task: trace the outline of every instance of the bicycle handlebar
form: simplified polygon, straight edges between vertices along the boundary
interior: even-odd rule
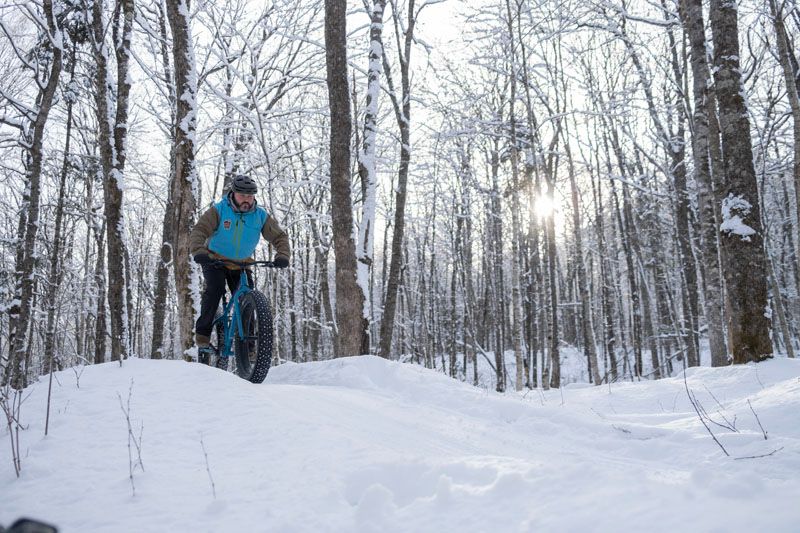
[[[237,261],[226,259],[217,259],[216,263],[220,265],[230,264],[242,268],[246,268],[252,266],[261,266],[269,268],[277,268],[273,261],[253,261],[247,262],[241,261]]]
[[[221,259],[220,262],[223,263],[228,263],[232,264],[242,268],[246,268],[250,266],[261,266],[269,268],[276,268],[274,261],[232,261],[229,259]]]

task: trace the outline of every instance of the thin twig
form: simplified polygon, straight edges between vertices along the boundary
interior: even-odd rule
[[[760,379],[760,377],[758,373],[758,369],[756,367],[755,370],[755,374],[756,378],[762,389],[765,389],[765,387],[763,383]]]
[[[131,378],[131,382],[126,406],[123,402],[121,395],[117,393],[121,409],[126,419],[128,431],[129,476],[134,497],[135,495],[134,473],[137,466],[144,472],[144,468],[141,455],[141,445],[143,430],[143,422],[140,428],[138,440],[134,434],[131,422],[130,413],[130,405],[134,380]],[[134,463],[133,456],[132,444],[136,448],[137,460]]]
[[[720,423],[712,419],[702,404],[697,400],[696,396],[692,390],[692,396],[694,399],[706,420],[718,426],[731,431],[738,433],[738,430],[733,426]],[[723,414],[723,418],[727,423],[727,420]]]
[[[702,416],[698,407],[696,404],[696,400],[688,387],[688,383],[686,375],[686,370],[684,369],[683,375],[686,392],[688,396],[690,401],[702,423],[706,429],[713,439],[725,454],[726,456],[730,456],[730,455],[714,434],[713,432]]]
[[[80,379],[86,367],[85,363],[84,365],[78,365],[71,367],[76,379],[76,388],[80,389]]]
[[[51,397],[53,377],[53,362],[54,356],[52,353],[49,358],[49,372],[48,391],[46,411],[46,415],[45,436],[49,435],[48,434],[49,428],[49,422],[51,406]]]
[[[766,430],[764,428],[760,421],[759,417],[758,416],[754,410],[749,399],[748,398],[747,402],[757,421],[759,426],[761,429],[765,440],[767,440],[768,439]]]
[[[607,420],[605,416],[604,416],[592,407],[590,407],[590,410],[595,413],[598,417],[604,420]]]
[[[776,449],[769,453],[760,455],[742,457],[738,457],[734,458],[735,460],[752,459],[762,458],[771,456],[780,451],[784,448],[782,447],[777,449]]]
[[[11,441],[12,461],[14,466],[16,477],[19,478],[21,469],[21,461],[19,445],[19,434],[20,424],[18,415],[20,402],[18,400],[21,396],[21,391],[14,389],[13,394],[13,398],[11,398],[11,389],[10,385],[6,385],[0,396],[0,407],[6,415],[9,435]]]
[[[722,411],[718,411],[718,413],[728,425],[727,428],[735,432],[738,432],[735,425],[736,420],[736,416],[734,414],[734,418],[732,422],[727,419],[723,412],[725,408],[719,401],[716,397],[704,383],[704,387],[708,393],[715,401]]]
[[[208,459],[207,453],[204,444],[202,435],[201,433],[200,440],[201,446],[204,456],[206,468],[209,478],[211,486],[214,499],[216,499],[216,495],[215,484],[211,472]]]

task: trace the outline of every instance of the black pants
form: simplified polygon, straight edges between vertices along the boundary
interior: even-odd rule
[[[242,270],[231,270],[223,267],[219,268],[209,265],[202,265],[203,273],[205,281],[205,285],[201,300],[201,312],[196,324],[195,333],[199,335],[210,336],[212,329],[212,324],[219,306],[220,301],[225,291],[225,287],[226,281],[232,295],[237,290],[239,283]],[[253,285],[251,273],[247,270],[248,280],[252,288]]]

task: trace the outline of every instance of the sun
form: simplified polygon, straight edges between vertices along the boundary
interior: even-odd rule
[[[555,210],[555,201],[550,196],[546,194],[542,194],[535,199],[534,210],[539,219],[543,219],[552,216]]]

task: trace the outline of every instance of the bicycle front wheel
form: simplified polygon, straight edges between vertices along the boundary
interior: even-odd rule
[[[261,383],[265,379],[271,364],[273,338],[272,321],[272,314],[266,297],[260,292],[253,290],[243,295],[240,301],[240,316],[245,337],[240,338],[237,330],[237,338],[235,343],[236,371],[238,376],[253,383]]]

